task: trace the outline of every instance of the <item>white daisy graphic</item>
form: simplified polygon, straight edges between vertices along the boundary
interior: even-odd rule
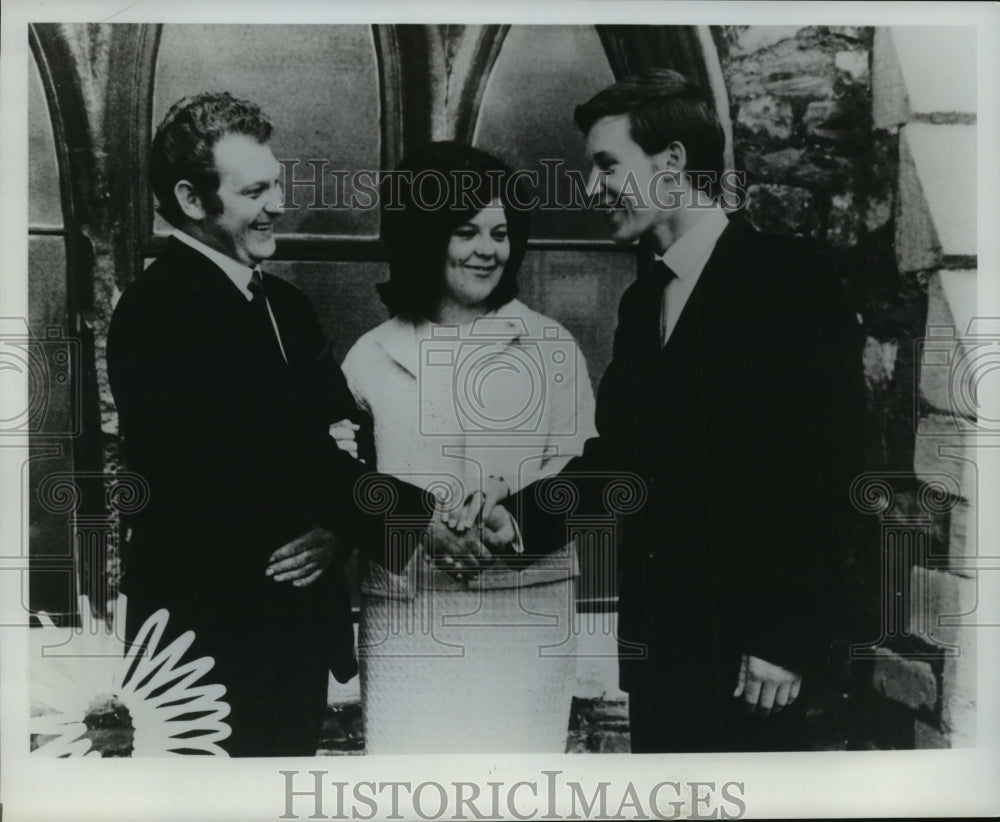
[[[128,651],[107,620],[93,616],[87,596],[80,597],[81,627],[60,629],[44,611],[38,615],[43,627],[32,629],[31,686],[32,703],[31,732],[36,756],[164,756],[186,754],[228,755],[218,744],[232,732],[225,720],[231,710],[223,699],[225,687],[219,684],[198,684],[215,665],[211,657],[183,661],[195,637],[192,631],[185,632],[161,649],[160,645],[170,616],[163,608],[146,620]],[[126,597],[120,596],[114,606],[114,624],[124,625]]]

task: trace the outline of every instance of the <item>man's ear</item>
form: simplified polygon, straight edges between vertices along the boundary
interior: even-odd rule
[[[678,141],[673,141],[661,151],[654,156],[654,164],[657,170],[666,171],[671,170],[680,172],[686,170],[687,162],[686,150],[683,144]]]
[[[192,220],[199,221],[205,218],[206,213],[199,196],[190,182],[182,179],[175,184],[174,191],[174,195],[180,208],[187,218]]]

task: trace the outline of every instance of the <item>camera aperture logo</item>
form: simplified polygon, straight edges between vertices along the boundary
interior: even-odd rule
[[[24,318],[2,317],[0,321],[0,398],[0,436],[73,437],[81,432],[79,380],[73,378],[80,373],[81,357],[79,341],[67,336],[59,326],[47,327],[44,338],[31,334]]]
[[[564,779],[562,770],[541,770],[537,777],[514,782],[498,781],[367,781],[351,782],[337,780],[326,770],[279,770],[283,789],[283,812],[277,819],[390,820],[603,820],[743,819],[747,811],[744,781],[688,781],[665,779],[650,786],[639,787],[632,781],[585,781]]]
[[[554,394],[573,387],[578,355],[574,340],[557,325],[546,326],[533,336],[522,317],[489,316],[477,318],[468,329],[452,325],[435,326],[428,337],[419,341],[418,382],[420,394],[420,434],[426,436],[529,436],[540,432],[548,436],[574,436],[577,432],[577,413],[555,416],[551,413]]]

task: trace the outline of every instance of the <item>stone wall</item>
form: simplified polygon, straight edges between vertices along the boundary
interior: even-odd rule
[[[839,249],[857,249],[863,234],[884,226],[888,219],[883,192],[871,192],[871,86],[869,64],[872,35],[871,28],[841,27],[750,27],[728,26],[713,29],[726,82],[733,125],[735,165],[747,173],[749,216],[759,229],[772,233],[789,233],[823,238]]]
[[[856,487],[858,509],[867,515],[865,530],[851,547],[849,580],[840,615],[840,659],[857,726],[866,728],[850,744],[863,747],[940,747],[971,744],[975,713],[975,657],[970,633],[957,625],[975,608],[975,463],[971,451],[976,424],[972,385],[978,333],[990,330],[970,324],[975,304],[975,31],[958,29],[730,26],[712,29],[729,92],[736,168],[747,172],[748,216],[763,232],[812,236],[826,245],[853,297],[866,334],[864,365],[867,389],[866,478]]]
[[[909,567],[896,566],[904,575],[908,614],[899,633],[884,632],[885,646],[875,663],[874,687],[888,700],[905,708],[900,718],[911,722],[915,747],[967,747],[975,744],[976,704],[976,610],[978,595],[976,528],[978,485],[975,448],[989,424],[979,419],[973,380],[978,376],[979,357],[989,344],[990,321],[975,318],[977,285],[976,122],[976,30],[969,28],[896,27],[877,30],[874,46],[874,126],[878,133],[898,139],[898,200],[895,212],[895,257],[900,275],[923,286],[927,296],[926,327],[914,347],[915,482],[902,506],[910,507],[909,528],[917,522],[926,535],[926,544],[914,550]],[[883,521],[894,516],[891,508],[881,514]]]
[[[989,329],[972,322],[976,297],[975,124],[975,31],[959,29],[728,26],[712,29],[729,92],[736,168],[747,172],[749,218],[764,232],[813,236],[826,244],[852,294],[865,331],[864,369],[867,387],[866,475],[856,488],[856,503],[868,522],[850,552],[849,581],[839,622],[844,680],[860,731],[850,744],[862,747],[942,747],[971,744],[975,720],[975,655],[969,623],[976,604],[975,525],[976,500],[974,376],[977,351]]]

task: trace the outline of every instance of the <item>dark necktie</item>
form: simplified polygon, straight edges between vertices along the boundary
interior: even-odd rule
[[[660,259],[654,259],[649,272],[651,278],[661,289],[666,287],[673,279],[677,277],[676,273]]]
[[[272,354],[276,354],[280,363],[285,364],[286,362],[268,306],[263,279],[260,270],[255,268],[252,275],[248,288],[252,295],[250,303],[254,313],[258,332],[265,343],[265,349]]]
[[[667,287],[678,275],[660,259],[654,259],[649,271],[649,276],[653,286],[650,310],[655,315],[655,322],[651,323],[651,331],[655,330],[656,335],[655,340],[657,350],[663,347],[666,330],[666,314],[664,304],[663,295]]]

